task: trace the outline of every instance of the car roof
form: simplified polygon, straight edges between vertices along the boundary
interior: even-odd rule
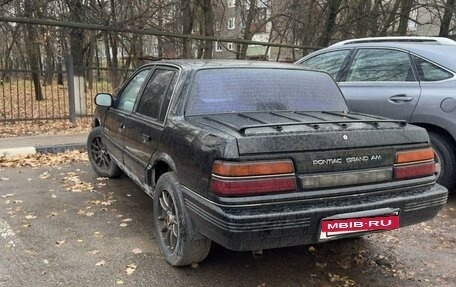
[[[391,48],[409,51],[415,54],[427,59],[451,70],[456,73],[456,45],[448,44],[413,42],[384,42],[374,42],[356,43],[352,43],[341,45],[336,44],[312,53],[304,57],[305,58],[313,57],[314,55],[334,50],[338,50],[358,48]],[[301,58],[298,62],[302,62]]]
[[[350,39],[338,42],[331,46],[339,46],[351,44],[372,43],[390,42],[401,43],[429,44],[446,45],[456,45],[456,41],[448,38],[442,37],[436,37],[414,36],[391,36],[387,37],[376,37],[360,38]]]
[[[149,63],[148,65],[164,64],[168,64],[178,66],[184,69],[191,70],[196,70],[212,68],[270,68],[293,69],[303,69],[295,67],[297,66],[286,63],[282,63],[261,61],[232,60],[212,60],[184,59],[181,60],[162,60]]]

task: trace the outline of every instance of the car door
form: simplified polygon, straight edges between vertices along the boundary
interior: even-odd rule
[[[133,172],[131,176],[142,186],[146,181],[146,169],[149,163],[150,158],[154,154],[160,139],[168,106],[178,77],[178,70],[172,67],[162,66],[157,66],[153,71],[136,105],[135,111],[127,122],[125,132],[125,143],[124,158],[126,167]]]
[[[349,106],[352,111],[383,116],[389,118],[406,120],[409,121],[418,102],[421,93],[421,89],[413,67],[410,54],[404,51],[394,49],[380,48],[359,48],[352,57],[348,67],[341,76],[339,85],[346,99]]]
[[[106,147],[110,155],[116,159],[120,164],[124,164],[123,156],[123,152],[125,141],[124,136],[127,119],[130,115],[133,109],[135,102],[150,71],[150,68],[145,68],[135,73],[119,92],[113,107],[108,110],[106,114],[103,126],[103,130]]]

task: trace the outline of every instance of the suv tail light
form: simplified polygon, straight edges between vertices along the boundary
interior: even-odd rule
[[[398,152],[396,153],[394,169],[394,180],[402,180],[415,178],[428,176],[432,175],[436,173],[436,165],[434,159],[435,154],[432,148],[423,149],[404,151]]]
[[[296,189],[296,181],[293,164],[291,160],[278,160],[276,161],[263,161],[241,162],[233,162],[215,161],[212,170],[211,189],[213,193],[223,196],[243,196],[295,191]]]

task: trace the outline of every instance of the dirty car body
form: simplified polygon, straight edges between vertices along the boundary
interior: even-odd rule
[[[280,64],[244,62],[164,61],[141,67],[126,83],[115,101],[107,94],[97,95],[96,102],[104,109],[99,109],[94,121],[94,130],[88,140],[89,158],[96,171],[103,176],[117,176],[121,169],[154,198],[154,221],[158,244],[166,260],[173,265],[186,265],[203,260],[209,251],[211,240],[234,251],[257,250],[314,243],[388,229],[389,220],[394,219],[399,228],[434,218],[447,199],[447,190],[436,183],[434,155],[425,130],[401,121],[350,112],[338,87],[328,74]],[[374,221],[384,219],[385,228],[362,227],[361,221]],[[345,232],[328,232],[327,226],[341,230]],[[354,228],[347,232],[348,225]]]

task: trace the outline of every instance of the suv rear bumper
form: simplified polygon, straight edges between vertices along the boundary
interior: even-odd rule
[[[400,227],[416,224],[433,218],[446,202],[448,195],[447,189],[442,186],[435,184],[435,185],[404,190],[386,191],[380,193],[355,195],[351,197],[307,200],[243,205],[222,205],[208,200],[185,188],[182,189],[186,208],[196,228],[200,233],[221,245],[231,250],[244,251],[264,249],[310,244],[320,242],[320,225],[321,219],[338,214],[376,210],[384,208],[398,210]]]

